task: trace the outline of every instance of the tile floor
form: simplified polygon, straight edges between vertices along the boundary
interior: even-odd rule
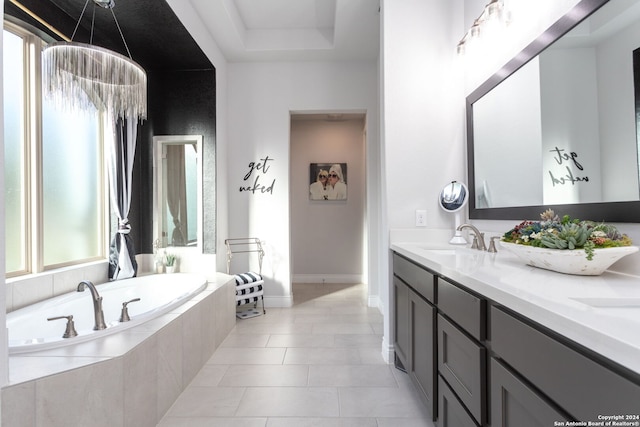
[[[294,306],[290,308],[270,308],[266,315],[237,321],[235,328],[160,422],[161,427],[237,426],[251,427],[433,427],[428,414],[407,375],[384,363],[381,355],[382,317],[378,309],[366,307],[366,287],[362,285],[312,284],[295,284],[294,289]]]

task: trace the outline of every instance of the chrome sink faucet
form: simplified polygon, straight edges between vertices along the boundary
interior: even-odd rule
[[[90,290],[92,298],[93,303],[95,324],[93,330],[101,330],[106,329],[106,325],[104,320],[104,316],[102,308],[102,299],[93,283],[89,281],[82,281],[78,284],[77,291],[82,293],[87,287]]]
[[[486,251],[487,249],[484,239],[484,233],[482,233],[474,226],[470,224],[466,223],[457,227],[457,231],[461,231],[465,228],[469,228],[474,232],[475,236],[474,242],[477,241],[477,249],[482,251]],[[474,248],[474,246],[471,247]]]

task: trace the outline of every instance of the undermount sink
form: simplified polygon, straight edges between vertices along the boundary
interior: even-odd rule
[[[455,249],[438,249],[426,247],[421,247],[421,249],[429,253],[439,255],[455,255]]]
[[[599,298],[589,297],[575,297],[570,299],[595,308],[640,308],[640,297],[603,297]]]

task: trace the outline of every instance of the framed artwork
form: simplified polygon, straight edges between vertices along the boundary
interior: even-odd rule
[[[324,200],[328,201],[335,200],[347,200],[347,163],[311,163],[309,170],[309,200]]]

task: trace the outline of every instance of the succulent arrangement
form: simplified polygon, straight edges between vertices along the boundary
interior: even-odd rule
[[[550,209],[541,214],[541,221],[524,221],[505,233],[501,240],[506,242],[545,248],[565,250],[584,249],[589,261],[594,257],[594,249],[625,246],[629,246],[633,243],[628,236],[620,233],[615,226],[609,224],[573,219],[566,215],[561,218]]]

